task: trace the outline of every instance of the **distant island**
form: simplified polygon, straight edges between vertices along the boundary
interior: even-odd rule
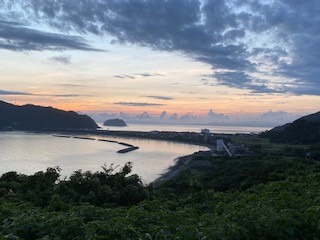
[[[73,111],[65,111],[50,107],[46,107],[33,105],[29,104],[21,106],[15,105],[2,101],[0,101],[0,130],[54,130],[77,129],[97,129],[98,126],[93,119],[86,115],[81,115]]]
[[[271,141],[275,142],[295,144],[309,144],[320,143],[320,111],[300,118],[291,123],[288,123],[284,125],[276,127],[267,132],[261,133],[262,137],[270,138]]]
[[[112,126],[123,127],[127,126],[127,125],[124,120],[116,118],[114,119],[110,119],[106,120],[103,124],[105,126]]]

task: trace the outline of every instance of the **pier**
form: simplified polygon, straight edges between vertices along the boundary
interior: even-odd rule
[[[57,137],[68,138],[78,139],[91,140],[95,140],[103,142],[115,143],[121,145],[125,146],[127,148],[122,149],[117,151],[117,153],[126,153],[139,149],[139,147],[135,146],[132,145],[127,143],[115,141],[116,140],[100,139],[100,138],[98,139],[90,137],[80,136],[63,135],[59,135],[55,134],[51,136]]]

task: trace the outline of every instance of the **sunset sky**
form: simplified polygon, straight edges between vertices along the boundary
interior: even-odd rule
[[[102,117],[120,116],[139,120],[162,119],[192,122],[232,122],[241,121],[250,123],[256,121],[269,122],[274,125],[291,121],[300,116],[320,111],[320,0],[314,0],[170,0],[0,0],[0,99],[20,105],[28,103],[76,111]]]

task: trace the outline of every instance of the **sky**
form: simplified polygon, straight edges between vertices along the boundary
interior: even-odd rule
[[[99,121],[112,117],[121,117],[130,121],[178,123],[206,123],[274,126],[292,121],[300,116],[319,111],[320,107],[320,0],[295,0],[110,0],[0,0],[0,100],[20,105],[29,103],[89,114]]]

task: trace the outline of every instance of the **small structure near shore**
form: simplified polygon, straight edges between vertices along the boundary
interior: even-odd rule
[[[232,154],[226,145],[225,145],[223,140],[222,139],[218,139],[217,141],[216,139],[216,151],[219,152],[226,152],[231,158],[232,156]]]
[[[201,134],[210,134],[210,130],[208,129],[201,129]]]

